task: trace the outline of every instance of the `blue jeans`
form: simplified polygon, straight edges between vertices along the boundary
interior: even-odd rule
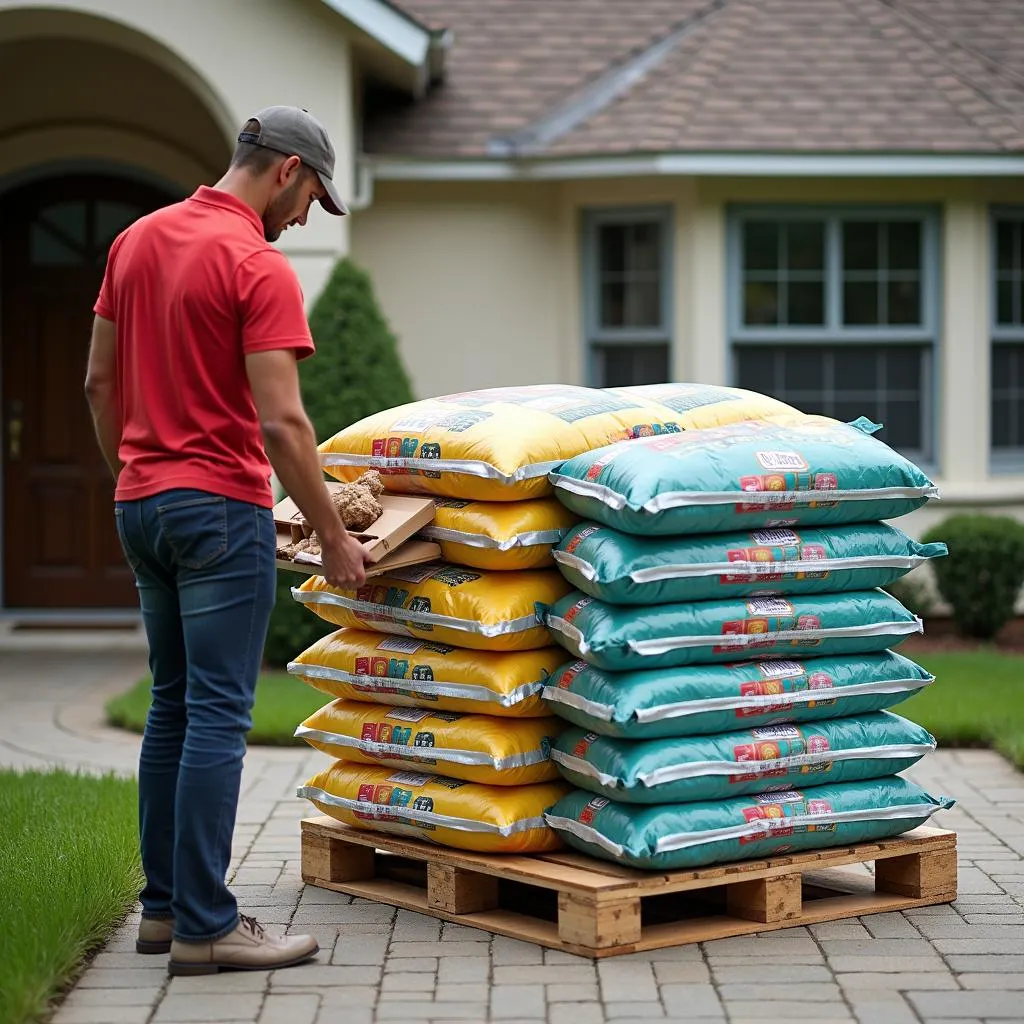
[[[127,559],[135,575],[149,645],[153,690],[141,751],[139,772],[141,852],[146,884],[141,896],[144,917],[175,919],[175,937],[181,941],[211,941],[231,932],[238,924],[237,903],[226,885],[246,741],[268,623],[275,599],[275,534],[271,510],[198,490],[177,489],[139,500],[116,503],[116,526]]]

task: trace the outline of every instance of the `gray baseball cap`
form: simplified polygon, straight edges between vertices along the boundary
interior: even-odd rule
[[[302,162],[316,172],[326,192],[319,202],[329,213],[340,216],[349,212],[339,195],[332,179],[335,166],[335,152],[325,127],[304,108],[278,105],[265,108],[249,118],[260,123],[259,133],[241,131],[237,141],[264,147],[288,155],[298,156]]]

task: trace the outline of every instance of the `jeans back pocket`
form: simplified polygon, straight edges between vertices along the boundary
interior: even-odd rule
[[[225,497],[198,493],[195,497],[185,498],[158,506],[156,510],[163,536],[179,566],[189,569],[199,569],[209,566],[227,551],[227,503]]]

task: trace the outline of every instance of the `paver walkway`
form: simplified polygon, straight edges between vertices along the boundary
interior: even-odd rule
[[[939,751],[909,773],[928,789],[957,796],[959,805],[935,821],[960,833],[960,897],[956,904],[737,938],[594,962],[382,906],[302,886],[299,874],[297,822],[309,806],[293,797],[296,785],[326,760],[315,751],[252,749],[248,755],[236,837],[233,885],[245,910],[273,925],[318,933],[323,949],[316,964],[277,972],[168,980],[162,959],[133,953],[134,916],[121,928],[83,976],[54,1019],[54,1024],[171,1024],[175,1022],[283,1024],[366,1024],[372,1021],[585,1024],[670,1022],[858,1022],[888,1024],[1024,1020],[1024,777],[993,753]],[[0,652],[0,764],[26,767],[53,764],[132,771],[138,740],[102,725],[102,698],[127,686],[145,670],[144,657],[132,652]]]

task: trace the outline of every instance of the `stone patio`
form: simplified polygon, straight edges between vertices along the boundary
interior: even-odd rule
[[[936,817],[935,823],[960,833],[960,899],[950,905],[724,940],[594,962],[301,885],[297,822],[310,808],[293,796],[297,784],[326,761],[319,752],[252,748],[247,758],[232,869],[234,889],[244,910],[275,926],[318,934],[323,949],[316,964],[282,971],[168,979],[163,958],[134,954],[134,914],[114,935],[57,1012],[53,1024],[165,1024],[176,1022],[275,1024],[368,1024],[372,1021],[584,1024],[669,1022],[858,1021],[864,1024],[1024,1021],[1024,778],[993,752],[940,750],[908,774],[928,789],[958,797],[957,807]],[[0,765],[24,768],[52,765],[132,772],[138,739],[102,725],[102,702],[145,673],[145,657],[137,650],[71,650],[40,640],[35,650],[0,649]]]

